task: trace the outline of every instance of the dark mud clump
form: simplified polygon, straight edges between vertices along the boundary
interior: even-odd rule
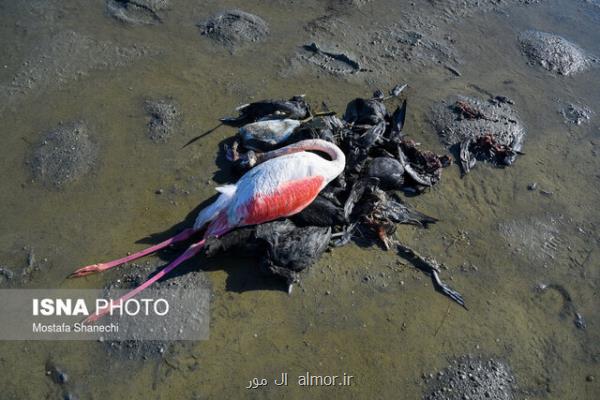
[[[593,113],[591,109],[587,106],[570,103],[565,105],[560,109],[560,113],[563,117],[564,122],[568,124],[580,125],[584,123],[588,123]]]
[[[150,100],[146,100],[144,106],[146,113],[150,116],[150,120],[148,123],[148,136],[154,143],[166,143],[180,125],[182,117],[179,104],[170,98],[162,98],[164,99]]]
[[[106,9],[108,14],[114,18],[122,22],[132,24],[156,24],[162,22],[162,18],[159,12],[169,7],[169,0],[106,0]]]
[[[34,179],[46,185],[59,188],[77,180],[89,173],[96,161],[97,153],[97,146],[91,139],[86,125],[82,122],[73,122],[61,126],[43,135],[42,139],[33,152],[29,163],[32,169]]]
[[[342,75],[355,73],[361,70],[359,63],[355,61],[354,57],[349,55],[344,52],[336,52],[327,50],[319,46],[314,42],[308,45],[304,45],[298,55],[301,60],[314,64],[327,71],[334,74],[338,74]]]
[[[544,32],[530,30],[520,34],[519,39],[523,53],[528,57],[530,63],[537,64],[550,71],[558,74],[568,76],[586,70],[589,66],[593,59],[587,56],[583,50],[573,43],[560,36]]]
[[[482,399],[499,400],[511,400],[515,398],[514,391],[515,379],[508,365],[498,360],[468,356],[464,356],[452,361],[448,367],[434,375],[431,375],[426,393],[423,397],[424,400],[478,400]]]
[[[512,101],[502,96],[497,96],[486,101],[471,97],[463,96],[454,96],[433,106],[432,122],[439,135],[441,142],[459,156],[464,172],[468,172],[473,166],[476,159],[484,159],[492,162],[497,165],[510,165],[521,150],[525,133],[525,129],[512,105]]]
[[[202,34],[208,37],[232,51],[250,42],[259,42],[264,41],[270,32],[268,24],[261,17],[239,10],[228,10],[212,16],[198,25]]]

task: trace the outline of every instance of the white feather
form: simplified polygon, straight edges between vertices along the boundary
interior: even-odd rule
[[[201,210],[196,219],[193,228],[198,230],[205,226],[209,222],[215,219],[221,210],[227,207],[236,193],[237,185],[232,184],[215,188],[217,192],[221,193],[217,199],[212,204]]]

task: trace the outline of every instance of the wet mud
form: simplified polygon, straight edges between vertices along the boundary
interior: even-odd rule
[[[0,287],[5,288],[98,288],[130,278],[136,285],[185,249],[167,250],[148,264],[126,265],[105,274],[78,280],[65,279],[76,267],[117,257],[155,242],[192,224],[198,205],[213,195],[215,186],[233,181],[235,174],[219,154],[224,139],[233,136],[237,129],[223,126],[184,149],[186,141],[214,127],[237,106],[260,99],[302,94],[320,111],[335,111],[341,118],[348,100],[404,82],[409,100],[404,133],[437,155],[446,152],[448,144],[432,123],[432,104],[463,94],[485,115],[496,109],[519,123],[504,125],[444,108],[444,124],[470,136],[463,124],[510,133],[513,124],[527,131],[522,150],[510,168],[474,167],[465,178],[455,166],[446,169],[439,184],[425,189],[426,195],[398,192],[399,199],[437,220],[434,230],[402,225],[392,236],[421,254],[435,258],[445,280],[468,299],[468,312],[432,291],[432,281],[397,251],[386,251],[361,237],[347,246],[324,252],[288,296],[281,283],[261,273],[261,260],[228,252],[192,259],[163,281],[211,287],[210,339],[197,342],[0,342],[0,385],[3,399],[74,398],[228,398],[303,399],[307,397],[404,398],[456,398],[450,384],[486,398],[480,387],[461,382],[459,370],[491,385],[497,398],[527,398],[531,400],[597,399],[600,395],[597,281],[600,258],[598,167],[598,63],[579,63],[600,55],[598,1],[410,1],[202,2],[181,0],[151,11],[141,6],[167,2],[113,1],[125,21],[108,14],[106,1],[36,1],[0,3],[0,46],[5,56],[0,64],[1,176]],[[32,160],[43,136],[71,123],[84,120],[91,143],[98,146],[94,165],[76,179],[54,164],[55,180],[35,176]],[[253,376],[275,377],[282,372],[356,375],[356,384],[341,388],[271,387],[252,392],[244,388]],[[165,145],[157,145],[148,138],[149,116],[143,100],[163,100],[167,94],[176,100],[182,120]],[[519,36],[528,30],[560,36],[575,46],[552,45],[559,58],[540,51],[553,73],[525,54]],[[213,36],[196,25],[224,11],[241,9],[261,18],[267,25],[242,19],[242,38],[235,36],[235,18]],[[325,53],[313,59],[344,73],[336,73],[297,57],[313,42]],[[48,360],[68,377],[66,385],[45,374]],[[370,173],[376,176],[381,165],[373,164]],[[391,179],[390,187],[405,184]]]
[[[129,64],[136,59],[148,54],[148,49],[137,45],[122,47],[106,41],[102,41],[71,30],[66,30],[52,35],[36,45],[27,59],[22,62],[22,66],[11,79],[9,83],[0,84],[0,98],[3,102],[0,106],[0,112],[6,106],[16,102],[26,95],[51,88],[60,87],[71,81],[81,79],[95,70],[121,67]]]
[[[512,251],[517,253],[534,263],[532,266],[545,266],[554,262],[561,247],[564,247],[566,244],[560,231],[560,220],[555,217],[549,216],[545,218],[535,218],[533,217],[500,223],[498,227],[500,233],[510,247]]]
[[[160,281],[153,285],[154,297],[167,299],[172,306],[166,318],[161,319],[158,325],[153,320],[152,325],[144,319],[134,321],[135,327],[141,332],[147,330],[164,331],[166,335],[172,335],[186,325],[207,323],[200,317],[208,311],[201,309],[191,310],[182,306],[178,301],[184,303],[183,298],[190,295],[190,289],[210,291],[212,285],[204,273],[200,271],[189,271],[184,274],[174,276],[165,281]],[[109,356],[121,360],[139,361],[159,359],[177,342],[166,340],[115,340],[108,337],[100,340]],[[115,290],[130,290],[138,286],[146,280],[151,273],[163,267],[165,263],[158,260],[127,264],[119,278],[107,285],[103,291],[103,296],[108,299],[115,298]],[[185,304],[190,304],[189,300]]]

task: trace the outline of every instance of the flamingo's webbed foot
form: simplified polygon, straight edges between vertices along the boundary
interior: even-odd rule
[[[101,272],[106,269],[105,264],[101,263],[97,264],[95,264],[80,268],[75,271],[69,275],[69,278],[76,278],[85,276],[96,273]]]

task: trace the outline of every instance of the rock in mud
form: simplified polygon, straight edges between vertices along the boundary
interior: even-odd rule
[[[444,101],[434,104],[431,120],[443,144],[457,152],[460,146],[460,157],[464,173],[468,171],[474,162],[475,157],[485,159],[499,165],[511,165],[517,153],[521,151],[522,145],[525,135],[525,129],[511,103],[491,98],[486,101],[477,98],[465,96],[453,96]],[[466,150],[473,152],[472,160],[463,160]],[[485,153],[494,154],[493,158],[488,157]],[[470,147],[464,145],[470,143]]]
[[[122,22],[132,24],[146,24],[144,25],[162,23],[162,18],[159,12],[168,8],[170,1],[168,0],[106,0],[106,9],[108,14],[114,18]]]
[[[423,400],[463,400],[467,399],[478,400],[488,399],[493,400],[511,400],[515,398],[515,379],[509,366],[501,361],[479,357],[463,356],[452,361],[448,367],[434,375],[429,382]]]
[[[182,117],[179,104],[171,98],[162,98],[164,99],[146,100],[144,106],[146,112],[149,116],[150,120],[148,123],[148,136],[154,143],[166,143],[180,125]]]
[[[327,50],[319,46],[314,42],[308,45],[304,45],[298,55],[299,58],[304,61],[315,65],[333,74],[338,74],[342,75],[355,73],[361,70],[360,66],[353,56],[351,56],[344,52]]]
[[[265,41],[270,32],[268,24],[261,17],[239,10],[227,10],[210,17],[205,21],[198,24],[201,34],[208,37],[232,51],[248,43]]]
[[[590,65],[593,60],[580,47],[560,36],[553,34],[544,32],[529,30],[520,34],[519,39],[523,53],[527,56],[531,64],[536,64],[541,66],[547,70],[558,74],[568,76],[586,70]]]
[[[92,140],[87,127],[83,122],[78,121],[62,125],[51,131],[44,134],[41,140],[34,150],[29,162],[35,180],[52,187],[60,188],[79,179],[90,172],[96,161],[97,155],[97,146]]]
[[[561,115],[562,115],[565,123],[570,124],[580,125],[584,123],[588,123],[593,113],[591,109],[587,106],[570,103],[563,106],[560,110]]]

